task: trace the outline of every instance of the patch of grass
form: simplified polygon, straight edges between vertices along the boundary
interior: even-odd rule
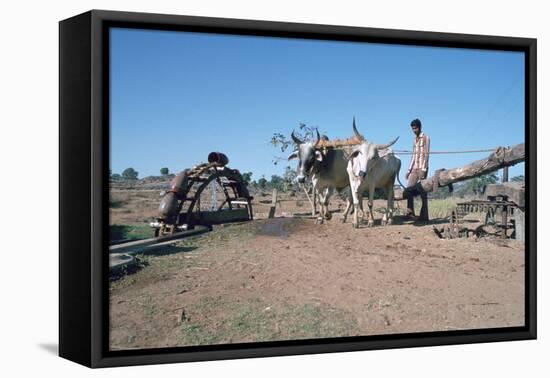
[[[272,311],[267,311],[256,303],[250,303],[233,310],[233,313],[224,320],[219,330],[227,335],[228,342],[236,342],[245,340],[250,341],[271,341],[277,339],[278,332],[275,325],[277,320],[277,314]]]
[[[148,294],[146,295],[145,295],[142,302],[141,301],[142,308],[143,306],[144,313],[148,318],[152,318],[157,311],[157,310],[152,297]]]
[[[430,219],[444,218],[448,217],[458,202],[463,201],[463,199],[454,197],[449,197],[442,199],[428,199],[428,207],[429,215]],[[415,213],[417,216],[420,214],[421,204],[422,203],[420,197],[416,197],[414,203]],[[400,209],[398,213],[404,214],[406,209],[406,203],[404,203]]]
[[[175,246],[167,246],[162,249],[160,249],[155,252],[149,252],[136,255],[147,267],[145,273],[147,273],[149,279],[156,281],[161,281],[172,274],[193,266],[196,265],[195,260],[185,258],[186,252],[191,252],[190,248],[179,247]]]
[[[304,305],[291,308],[285,316],[288,320],[288,324],[286,324],[289,339],[296,339],[317,338],[351,336],[356,334],[357,326],[355,318],[341,310],[325,306],[310,304],[304,304]]]
[[[357,323],[352,315],[342,310],[330,307],[326,305],[308,303],[300,305],[288,304],[268,306],[265,302],[258,299],[238,304],[225,302],[222,298],[203,298],[197,307],[189,310],[201,314],[202,320],[195,320],[182,324],[181,329],[182,345],[204,345],[222,343],[257,342],[284,340],[350,336],[358,333]]]
[[[109,205],[111,209],[120,208],[127,204],[130,198],[128,194],[126,193],[119,193],[113,194],[115,193],[110,193],[109,196]]]
[[[443,199],[430,199],[428,208],[429,212],[430,219],[440,218],[444,218],[450,215],[452,209],[455,207],[458,200],[457,198],[447,198]],[[421,201],[415,201],[415,209],[418,215],[420,211]]]
[[[110,203],[110,208],[112,209],[116,209],[121,208],[124,204],[125,206],[125,201],[119,200],[111,200]]]
[[[110,241],[114,241],[126,239],[132,239],[130,240],[148,238],[153,237],[153,232],[150,226],[145,224],[141,224],[123,225],[114,224],[110,226]]]
[[[231,224],[227,224],[223,226],[215,226],[214,230],[211,232],[183,239],[176,244],[178,246],[195,246],[195,247],[216,245],[217,246],[222,246],[230,242],[238,241],[240,242],[244,242],[251,239],[256,235],[258,226],[253,223],[255,222],[246,222],[248,223]]]
[[[110,287],[111,292],[118,292],[125,289],[131,288],[135,289],[157,283],[169,279],[182,270],[192,267],[196,265],[196,260],[186,258],[185,255],[193,249],[167,245],[160,249],[160,248],[153,252],[140,253],[135,256],[138,261],[138,268],[130,274],[121,274],[115,278],[111,278]]]
[[[110,282],[114,282],[120,280],[126,276],[134,274],[138,272],[144,268],[149,264],[141,259],[136,258],[136,263],[131,265],[122,267],[118,269],[111,269],[109,274],[109,278]]]
[[[207,331],[204,326],[193,324],[185,323],[182,327],[181,331],[183,335],[184,345],[210,345],[217,344],[221,343],[219,335],[213,334]]]
[[[128,200],[127,196],[114,196],[111,194],[109,194],[109,207],[112,209],[117,209],[127,204]]]

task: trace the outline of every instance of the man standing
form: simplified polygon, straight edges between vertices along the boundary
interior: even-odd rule
[[[426,134],[422,132],[422,125],[420,119],[414,119],[410,124],[412,131],[415,136],[410,164],[405,178],[408,180],[407,189],[412,190],[419,181],[427,178],[428,170],[429,151],[430,143],[429,138]],[[421,192],[421,196],[422,204],[419,217],[417,219],[421,221],[429,221],[427,193],[425,192]],[[414,197],[410,194],[407,199],[407,215],[414,217]]]

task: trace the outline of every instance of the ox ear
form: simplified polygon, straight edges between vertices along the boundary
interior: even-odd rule
[[[289,161],[294,159],[298,158],[298,151],[294,151],[293,153],[288,156],[288,159]]]
[[[321,152],[317,150],[315,152],[315,159],[320,162],[323,160],[323,156]]]
[[[357,157],[361,152],[360,150],[356,150],[352,152],[348,158],[348,160],[351,160]]]

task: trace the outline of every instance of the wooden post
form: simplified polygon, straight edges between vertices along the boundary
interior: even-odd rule
[[[509,167],[507,166],[506,165],[503,169],[502,182],[508,182],[509,176]]]
[[[312,214],[313,218],[316,214],[316,205],[315,200],[316,202],[316,196],[314,188],[313,189],[313,194],[312,192],[313,197],[313,201],[310,197],[306,187],[304,186],[306,185],[301,185],[304,192],[311,206],[312,212]]]
[[[312,189],[312,195],[313,199],[312,208],[312,215],[314,218],[317,214],[316,206],[317,202],[317,192],[313,186]]]
[[[518,209],[515,209],[514,213],[515,227],[515,236],[516,240],[523,242],[525,242],[525,214],[522,210]]]
[[[268,218],[274,218],[276,208],[277,198],[277,189],[273,189],[272,198],[272,204],[269,210]]]

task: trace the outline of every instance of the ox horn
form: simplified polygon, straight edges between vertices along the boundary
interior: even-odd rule
[[[317,139],[314,145],[316,145],[320,142],[321,138],[317,127],[316,130],[316,137]]]
[[[297,145],[303,144],[303,141],[302,141],[294,135],[294,131],[292,131],[291,136],[291,137],[295,144],[299,144]]]
[[[389,148],[391,146],[396,143],[399,138],[399,136],[389,143],[381,145],[377,145],[377,148],[381,150]]]
[[[355,135],[355,137],[359,140],[363,140],[365,139],[358,131],[356,127],[355,118],[354,116],[353,119],[353,131]]]

